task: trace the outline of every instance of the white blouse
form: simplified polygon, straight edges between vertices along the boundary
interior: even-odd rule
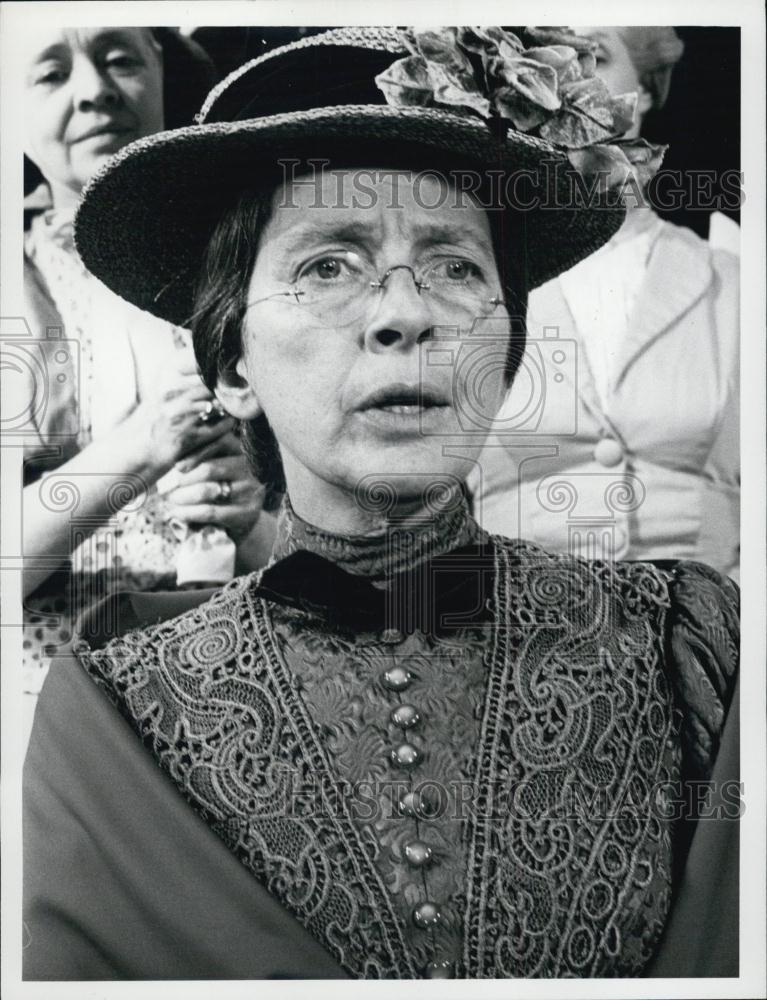
[[[548,548],[593,558],[698,560],[737,577],[739,558],[739,369],[738,258],[711,246],[689,230],[660,220],[650,213],[632,216],[606,248],[531,294],[528,345],[520,371],[495,421],[470,481],[478,520],[490,531],[531,539]]]
[[[607,406],[614,377],[614,368],[620,347],[628,334],[630,318],[646,272],[652,248],[662,228],[662,221],[648,208],[632,210],[620,231],[603,247],[560,276],[560,286],[577,327],[589,366],[603,405]],[[535,315],[542,306],[545,314],[545,303],[535,292],[531,297],[532,315],[528,318],[533,328],[544,323],[545,315]]]

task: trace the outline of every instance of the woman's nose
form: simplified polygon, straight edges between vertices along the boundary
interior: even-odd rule
[[[89,59],[84,58],[76,61],[72,71],[72,82],[74,93],[74,102],[78,110],[108,109],[117,105],[120,100],[120,92],[107,72],[103,71]]]
[[[419,291],[412,270],[403,267],[392,270],[384,281],[383,287],[377,292],[376,309],[365,331],[365,344],[371,350],[377,352],[393,349],[403,349],[421,342],[430,336],[433,322],[427,299]]]

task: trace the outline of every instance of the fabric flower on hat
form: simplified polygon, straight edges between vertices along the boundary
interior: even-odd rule
[[[563,27],[526,27],[518,35],[499,27],[439,27],[405,29],[402,40],[411,54],[398,60],[374,79],[390,106],[450,107],[476,114],[487,120],[506,120],[514,129],[541,138],[566,153],[573,166],[585,176],[598,175],[607,190],[624,186],[630,177],[642,188],[659,167],[667,147],[650,144],[643,139],[619,140],[633,124],[637,94],[612,95],[596,73],[595,43]]]

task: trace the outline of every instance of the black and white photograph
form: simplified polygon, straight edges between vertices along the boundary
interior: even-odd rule
[[[766,997],[767,792],[765,458],[765,12],[758,2],[563,4],[181,2],[9,2],[0,5],[2,612],[2,994],[10,998],[359,996],[378,989],[356,980],[396,980],[397,997]]]

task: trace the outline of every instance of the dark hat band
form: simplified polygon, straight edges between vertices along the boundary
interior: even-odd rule
[[[384,105],[386,99],[374,81],[376,76],[388,68],[396,57],[392,52],[348,46],[317,45],[294,50],[275,60],[266,60],[241,75],[218,97],[204,117],[205,123],[246,120],[271,115],[308,110],[318,107],[334,107],[353,104]]]

